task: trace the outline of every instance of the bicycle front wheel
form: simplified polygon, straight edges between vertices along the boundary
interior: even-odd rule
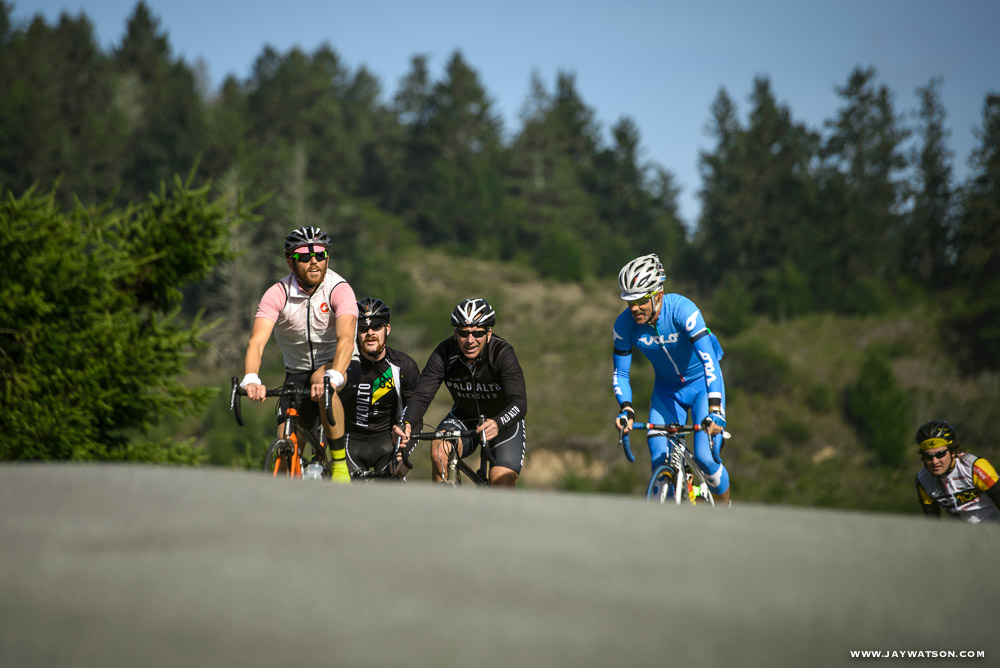
[[[672,492],[673,472],[669,465],[662,464],[656,468],[651,476],[647,486],[646,499],[653,502],[664,503],[671,498],[670,493]]]
[[[271,442],[266,452],[262,467],[263,471],[270,474],[275,477],[284,476],[289,478],[292,474],[292,461],[295,450],[295,446],[289,439],[277,438]]]

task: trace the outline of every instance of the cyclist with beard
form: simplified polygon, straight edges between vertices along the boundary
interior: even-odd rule
[[[295,229],[285,238],[284,251],[290,273],[269,288],[260,300],[246,351],[242,386],[250,400],[264,401],[266,389],[259,375],[264,348],[273,333],[284,358],[286,370],[285,383],[310,390],[312,401],[302,408],[303,425],[318,425],[321,421],[333,461],[332,481],[350,483],[345,454],[343,405],[335,392],[332,398],[332,408],[335,424],[329,424],[325,411],[318,410],[324,394],[323,378],[329,376],[334,390],[340,390],[345,382],[345,374],[353,353],[358,310],[355,293],[344,278],[329,268],[330,237],[319,228],[309,226]],[[278,428],[279,438],[290,400],[284,397],[279,401]]]
[[[491,468],[489,481],[492,486],[515,486],[524,461],[526,441],[524,419],[527,408],[526,388],[523,372],[512,346],[505,340],[493,334],[492,328],[496,321],[496,313],[484,298],[472,298],[461,301],[455,308],[451,317],[454,334],[440,343],[432,353],[421,374],[419,383],[407,401],[403,416],[403,429],[394,426],[394,434],[401,438],[404,445],[408,443],[412,425],[421,425],[425,413],[443,382],[447,386],[454,403],[452,409],[436,429],[474,429],[485,437],[496,462]],[[434,440],[431,447],[434,482],[442,482],[451,445],[444,440]],[[467,437],[462,439],[460,457],[464,459],[476,451],[478,440]],[[487,418],[480,424],[479,416]]]
[[[402,479],[409,469],[401,463],[401,456],[394,458],[395,449],[392,436],[392,428],[399,420],[404,406],[419,378],[419,367],[409,355],[386,345],[391,329],[389,307],[380,299],[367,297],[357,302],[359,312],[356,342],[359,356],[351,361],[347,371],[347,382],[340,394],[345,411],[347,464],[351,472],[372,470],[377,473],[388,472]]]

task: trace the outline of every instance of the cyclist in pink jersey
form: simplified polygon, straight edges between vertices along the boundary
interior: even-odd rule
[[[338,393],[333,393],[332,408],[335,424],[329,425],[325,412],[319,410],[318,402],[322,401],[324,375],[330,377],[332,386],[338,391],[345,385],[345,375],[353,353],[358,310],[354,291],[344,278],[329,268],[330,237],[320,229],[308,226],[293,230],[286,238],[284,248],[290,273],[269,288],[260,300],[247,348],[241,385],[251,400],[264,401],[266,388],[258,375],[265,346],[273,333],[284,358],[286,370],[285,383],[310,389],[313,402],[303,409],[304,424],[311,425],[321,419],[333,460],[333,481],[350,483],[350,476],[346,461],[344,411]],[[283,397],[279,404],[279,431],[289,404]]]

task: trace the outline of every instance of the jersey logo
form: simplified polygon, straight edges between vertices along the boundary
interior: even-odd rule
[[[319,309],[321,313],[328,313],[330,309],[329,304],[325,302],[324,302],[320,305]]]
[[[392,376],[392,369],[389,368],[378,378],[373,382],[374,388],[371,403],[374,404],[383,396],[390,391],[395,390],[394,380]]]
[[[973,489],[969,489],[967,490],[959,491],[955,493],[956,506],[960,508],[975,501],[979,498],[979,494],[977,490]]]
[[[638,341],[648,346],[652,346],[654,344],[658,344],[663,345],[676,343],[679,337],[678,333],[674,332],[666,336],[660,335],[658,336],[644,335],[638,338]]]
[[[715,366],[711,355],[702,351],[698,351],[699,356],[702,358],[705,368],[706,379],[709,384],[716,380],[715,370]]]
[[[690,332],[694,329],[697,323],[698,316],[700,315],[700,311],[696,310],[691,314],[685,322],[685,329]]]
[[[618,334],[617,330],[613,330],[613,340],[625,340],[623,339],[625,338]]]

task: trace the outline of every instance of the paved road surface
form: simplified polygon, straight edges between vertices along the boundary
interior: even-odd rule
[[[356,487],[275,481],[243,472],[128,466],[0,465],[0,666],[186,667],[327,666],[796,666],[867,665],[874,662],[850,659],[850,650],[986,650],[986,660],[904,661],[905,665],[995,665],[1000,654],[997,571],[1000,527],[924,521],[920,518],[744,505],[725,512],[697,509],[675,512],[626,497],[523,491],[446,490],[426,484]]]

